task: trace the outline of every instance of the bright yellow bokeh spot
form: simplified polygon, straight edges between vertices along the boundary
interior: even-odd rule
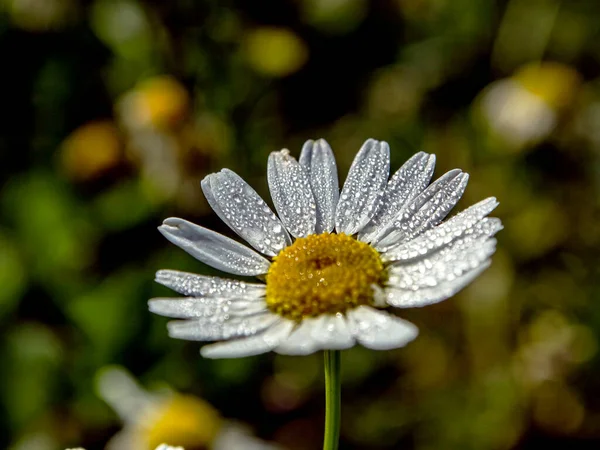
[[[185,88],[176,80],[169,76],[160,76],[143,80],[137,87],[124,98],[124,107],[122,111],[126,123],[138,127],[151,126],[161,128],[169,128],[181,122],[187,114],[189,105],[189,97]]]
[[[553,108],[558,109],[565,107],[572,101],[576,90],[580,83],[580,76],[575,70],[568,66],[562,64],[551,62],[546,62],[541,64],[530,64],[525,66],[514,74],[513,79],[520,83],[527,90],[540,98]]]
[[[63,169],[70,178],[80,181],[92,179],[118,164],[122,156],[119,132],[115,124],[107,120],[90,122],[76,129],[64,142],[60,150],[60,159]]]
[[[222,420],[218,412],[209,404],[196,397],[180,395],[175,395],[167,400],[151,419],[140,424],[143,429],[139,431],[145,435],[149,450],[153,450],[158,446],[163,443],[173,446],[181,446],[187,449],[208,447],[214,440],[221,428]]]
[[[293,73],[300,69],[305,63],[308,58],[308,50],[304,42],[295,34],[291,31],[284,28],[268,27],[264,27],[251,31],[246,37],[244,48],[246,57],[251,67],[258,72],[264,75],[278,77],[282,77]]]

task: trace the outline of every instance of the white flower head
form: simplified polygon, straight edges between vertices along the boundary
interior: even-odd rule
[[[436,156],[420,152],[413,156],[389,179],[389,144],[371,139],[366,141],[355,158],[341,192],[339,188],[336,163],[330,146],[322,139],[305,142],[298,162],[285,150],[271,153],[268,162],[268,182],[277,216],[254,190],[235,173],[227,169],[207,176],[201,183],[208,202],[220,218],[255,250],[222,235],[178,218],[168,218],[159,229],[166,238],[206,264],[230,274],[259,278],[262,282],[247,282],[166,270],[157,272],[156,281],[186,296],[178,299],[162,298],[149,300],[149,308],[154,313],[184,320],[169,322],[170,337],[201,341],[224,341],[202,347],[201,354],[209,358],[241,357],[273,351],[283,354],[302,355],[325,349],[347,349],[358,343],[371,349],[380,350],[402,347],[418,335],[416,326],[381,309],[390,306],[401,308],[422,306],[439,302],[455,294],[488,267],[497,242],[493,237],[502,227],[499,219],[486,217],[498,204],[495,198],[485,199],[446,221],[442,222],[461,197],[467,185],[468,175],[457,169],[451,170],[430,184]]]
[[[122,420],[123,428],[106,444],[106,450],[146,450],[150,448],[158,450],[183,450],[187,448],[204,448],[212,450],[282,450],[277,446],[254,437],[250,428],[238,422],[223,418],[211,405],[199,398],[178,393],[166,387],[158,391],[147,392],[128,371],[118,366],[107,366],[100,370],[96,378],[96,389],[99,396],[109,404]]]

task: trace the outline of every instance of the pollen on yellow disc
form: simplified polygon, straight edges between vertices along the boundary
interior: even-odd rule
[[[277,77],[285,76],[295,72],[303,66],[308,57],[308,50],[305,44],[296,34],[289,30],[284,28],[270,27],[262,27],[252,31],[246,36],[244,50],[249,64],[258,72],[265,75]]]
[[[75,130],[63,143],[60,150],[60,158],[63,169],[70,178],[78,180],[86,180],[91,179],[117,164],[121,157],[121,146],[118,129],[112,122],[107,120],[91,122],[84,125]]]
[[[146,437],[145,441],[148,443],[148,449],[153,450],[163,443],[173,446],[181,446],[187,449],[200,448],[208,448],[218,433],[222,424],[222,420],[218,413],[212,406],[198,398],[190,396],[176,395],[167,401],[151,420],[144,424]]]
[[[176,80],[169,76],[160,76],[158,77],[150,78],[140,83],[133,93],[133,107],[131,113],[135,115],[133,122],[142,125],[148,125],[160,127],[171,126],[176,124],[186,116],[189,100],[188,94],[184,87]]]
[[[326,313],[338,313],[362,305],[373,305],[373,285],[380,285],[385,279],[384,267],[378,252],[368,245],[344,234],[320,234],[297,239],[293,244],[282,251],[276,256],[266,276],[266,303],[272,311],[286,318],[297,321],[307,317],[313,317]]]

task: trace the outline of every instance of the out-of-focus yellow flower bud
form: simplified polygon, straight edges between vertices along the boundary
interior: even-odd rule
[[[149,445],[148,449],[154,449],[163,442],[173,446],[182,446],[186,448],[199,448],[208,447],[218,434],[222,425],[222,420],[219,414],[212,406],[198,398],[176,394],[167,400],[153,413],[153,417],[141,424],[146,429],[141,432],[147,436],[146,440]]]
[[[160,76],[147,79],[138,84],[135,88],[124,96],[119,105],[119,111],[125,124],[133,128],[148,127],[169,128],[178,124],[186,117],[189,105],[189,96],[184,87],[176,80],[169,76]]]
[[[570,67],[562,64],[551,62],[546,62],[541,64],[530,64],[525,66],[519,70],[513,75],[513,79],[520,83],[527,90],[537,96],[554,109],[560,109],[569,105],[581,81],[578,73]]]
[[[60,162],[65,172],[69,178],[79,181],[84,181],[92,179],[118,164],[122,156],[122,152],[119,131],[113,122],[106,120],[90,122],[78,128],[64,141],[60,150]]]
[[[276,77],[283,77],[292,74],[301,68],[305,63],[308,58],[308,50],[305,44],[298,36],[288,29],[272,27],[262,27],[249,32],[245,40],[244,47],[245,55],[251,67],[258,72],[264,75]]]

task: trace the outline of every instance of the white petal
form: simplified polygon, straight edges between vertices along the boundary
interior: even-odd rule
[[[220,234],[179,218],[167,218],[158,229],[167,239],[204,263],[222,271],[234,274],[248,276],[255,276],[268,272],[270,262],[252,250],[235,241]]]
[[[341,193],[336,212],[336,232],[352,235],[362,230],[375,214],[389,176],[389,147],[387,143],[370,139],[365,142],[353,161]]]
[[[412,245],[407,244],[403,244],[388,251],[382,254],[382,259],[386,262],[412,262],[424,259],[440,252],[449,247],[459,240],[475,241],[476,240],[482,242],[493,236],[503,228],[500,219],[496,218],[485,218],[468,228],[433,239],[430,235],[431,240],[428,239]]]
[[[201,349],[201,355],[207,358],[232,358],[256,355],[268,352],[274,349],[284,340],[288,337],[295,325],[292,321],[284,319],[280,319],[280,321],[274,324],[263,333],[258,335],[226,342],[217,343],[205,346]]]
[[[135,421],[139,416],[139,411],[145,409],[149,409],[155,406],[156,398],[151,394],[145,391],[128,371],[119,366],[106,366],[98,371],[95,381],[95,388],[99,395],[119,416],[123,423]]]
[[[206,276],[172,270],[159,270],[156,274],[155,281],[177,292],[186,296],[203,297],[214,297],[229,298],[236,297],[240,298],[251,297],[264,297],[266,290],[266,285],[258,283],[248,283],[243,281],[227,279],[213,276]]]
[[[148,301],[149,309],[153,313],[172,318],[209,318],[213,321],[217,321],[220,317],[223,321],[232,316],[238,316],[254,314],[266,311],[267,307],[264,299],[260,298],[248,299],[200,298],[155,298]]]
[[[247,426],[227,420],[224,424],[222,424],[217,435],[211,443],[210,450],[284,450],[278,446],[261,440],[252,435],[250,430]]]
[[[137,428],[134,424],[125,424],[125,426],[111,438],[105,446],[105,450],[133,450],[131,449],[139,450],[147,448],[147,441],[140,434]]]
[[[315,318],[307,318],[302,321],[294,330],[285,341],[284,341],[274,350],[278,353],[288,355],[307,355],[313,353],[318,350],[317,344],[311,337],[314,327],[318,324]]]
[[[385,248],[414,238],[423,232],[439,224],[459,200],[465,190],[468,180],[468,174],[463,173],[457,168],[445,174],[433,183],[424,191],[398,212],[395,218],[391,223],[378,233],[374,241],[376,249],[381,250]]]
[[[268,160],[268,181],[272,199],[281,220],[293,237],[304,237],[315,233],[316,207],[314,197],[310,185],[308,172],[290,155],[288,149],[271,153]]]
[[[409,159],[392,177],[388,183],[378,209],[376,213],[367,226],[363,229],[359,235],[360,240],[366,242],[370,242],[381,228],[389,224],[394,218],[397,213],[410,201],[422,192],[428,185],[432,177],[435,165],[435,155],[430,155],[423,152],[419,152]]]
[[[407,263],[397,262],[388,267],[388,284],[403,288],[416,290],[422,287],[432,287],[442,281],[451,280],[477,267],[486,260],[495,252],[496,240],[492,238],[482,237],[473,237],[473,235],[468,235],[453,242],[441,250],[422,259]]]
[[[386,291],[387,301],[389,305],[396,307],[402,308],[421,307],[440,302],[452,296],[465,287],[487,269],[491,263],[491,260],[486,260],[476,268],[454,279],[441,282],[433,287],[423,288],[416,290],[400,289],[390,286]]]
[[[333,349],[338,350],[346,349],[352,347],[355,342],[347,325],[345,317],[341,314],[324,314],[314,318],[304,319],[296,329],[292,333],[275,351],[281,354],[296,355],[304,355],[312,353],[319,350]]]
[[[224,168],[221,172],[209,175],[202,181],[202,188],[210,205],[220,218],[235,232],[257,250],[269,256],[274,256],[285,247],[291,244],[291,240],[281,222],[268,206],[252,188],[240,177],[230,170]]]
[[[335,224],[335,213],[339,197],[339,188],[336,162],[331,147],[324,139],[320,139],[315,142],[311,140],[307,141],[303,146],[299,161],[302,166],[306,169],[310,176],[310,181],[316,204],[316,225],[315,230],[317,234],[333,231]]]
[[[267,313],[237,318],[233,318],[223,321],[215,321],[203,319],[176,321],[172,321],[167,324],[169,335],[172,338],[188,340],[203,341],[225,340],[256,335],[280,320],[279,316],[268,312]]]
[[[383,258],[389,261],[405,261],[422,258],[441,249],[460,237],[469,234],[491,237],[503,228],[500,220],[495,218],[482,219],[488,214],[499,204],[494,197],[490,197],[470,207],[436,227],[426,232],[414,239],[394,247],[384,253]]]
[[[416,338],[418,334],[418,328],[413,324],[383,311],[380,311],[367,306],[360,306],[347,312],[348,321],[351,332],[361,345],[374,350],[385,350],[403,347],[408,343]]]
[[[332,349],[337,350],[346,349],[352,347],[355,342],[347,325],[346,318],[341,314],[325,314],[317,317],[318,326],[313,327],[311,337],[317,344],[319,349]]]

